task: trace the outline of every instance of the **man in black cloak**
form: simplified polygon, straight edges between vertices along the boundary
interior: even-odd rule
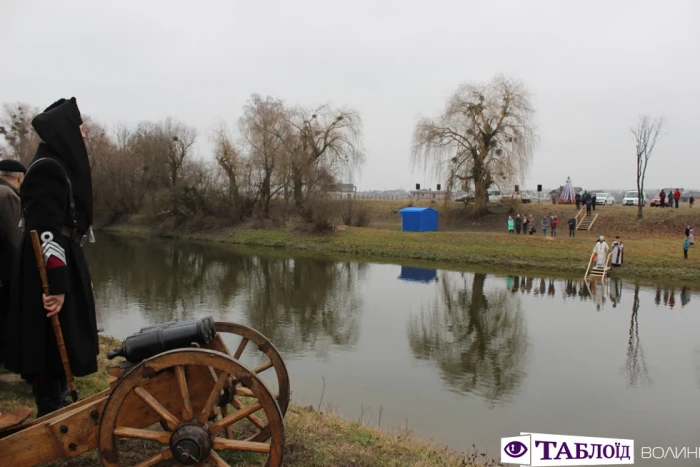
[[[92,183],[88,157],[81,126],[83,122],[75,98],[58,100],[32,120],[32,125],[42,141],[28,169],[20,190],[24,230],[15,269],[7,320],[5,357],[7,369],[19,374],[32,385],[39,417],[64,407],[68,392],[66,380],[50,318],[53,314],[58,314],[73,376],[83,376],[96,372],[98,348],[96,316],[90,273],[82,247],[86,240],[94,242],[92,231]],[[40,239],[50,287],[50,295],[44,295],[30,235],[30,230],[36,230]]]

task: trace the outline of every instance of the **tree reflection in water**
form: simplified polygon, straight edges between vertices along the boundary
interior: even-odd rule
[[[364,278],[368,265],[364,263],[338,263],[334,261],[308,258],[283,260],[257,257],[258,263],[249,278],[249,299],[245,311],[251,326],[266,336],[281,350],[288,352],[298,352],[314,348],[319,354],[324,354],[328,344],[346,347],[355,345],[359,336],[359,317],[362,307],[359,282]]]
[[[474,274],[470,288],[465,277],[462,283],[457,283],[454,275],[442,272],[440,295],[431,310],[411,319],[408,326],[409,342],[414,356],[419,359],[434,361],[440,369],[443,378],[453,390],[463,393],[475,393],[491,402],[492,406],[509,399],[517,390],[524,378],[523,368],[528,347],[526,331],[518,297],[504,290],[484,291],[486,274]]]
[[[638,324],[639,294],[640,287],[636,283],[633,298],[633,308],[630,325],[626,365],[625,366],[625,371],[628,377],[628,382],[629,386],[635,387],[639,385],[647,385],[651,384],[643,349],[640,342]]]
[[[364,263],[340,263],[330,260],[260,256],[204,245],[116,236],[101,234],[102,242],[90,247],[89,259],[98,302],[98,321],[102,321],[101,314],[123,309],[128,300],[136,301],[147,322],[155,323],[191,319],[204,307],[215,319],[230,320],[233,309],[240,309],[247,318],[246,324],[264,334],[281,352],[295,352],[314,349],[323,354],[325,345],[352,346],[357,342],[359,314],[362,308],[359,282],[365,277],[368,265]]]

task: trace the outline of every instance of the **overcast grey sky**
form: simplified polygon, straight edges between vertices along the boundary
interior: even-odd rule
[[[647,186],[700,187],[700,156],[700,0],[576,1],[310,1],[154,1],[1,0],[0,35],[3,51],[0,63],[0,102],[22,101],[43,108],[60,97],[76,96],[82,111],[105,124],[175,117],[199,128],[198,157],[210,157],[207,138],[220,117],[235,127],[243,105],[253,92],[278,97],[291,105],[348,105],[361,112],[367,161],[357,181],[359,189],[409,189],[417,182],[434,188],[437,181],[410,166],[411,133],[419,117],[437,115],[449,94],[462,82],[484,82],[499,72],[522,81],[531,93],[540,140],[524,185],[529,189],[563,184],[570,174],[575,185],[589,189],[635,187],[634,145],[629,130],[641,113],[666,117],[667,135],[659,144],[648,171]]]

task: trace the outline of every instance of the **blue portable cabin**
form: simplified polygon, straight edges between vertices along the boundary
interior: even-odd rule
[[[408,207],[398,211],[402,218],[402,231],[438,231],[438,211],[430,207]]]

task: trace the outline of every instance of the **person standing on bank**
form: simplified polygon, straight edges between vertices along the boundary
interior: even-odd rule
[[[19,190],[26,171],[25,167],[18,161],[8,159],[0,161],[0,365],[4,362],[3,350],[4,340],[2,333],[6,328],[6,316],[9,303],[9,294],[12,281],[13,265],[18,252],[21,238],[21,232],[19,228],[21,213]]]
[[[604,236],[601,235],[595,245],[593,251],[596,255],[596,262],[595,264],[597,268],[604,268],[606,264],[608,252],[609,252],[609,246],[606,241],[605,243]]]
[[[571,217],[568,221],[570,237],[574,237],[575,236],[576,224],[576,219],[573,217]]]
[[[673,198],[675,202],[675,208],[679,208],[679,202],[681,195],[681,193],[679,189],[677,188],[673,194]]]
[[[623,250],[624,246],[618,235],[614,241],[613,240],[612,247],[612,253],[611,262],[612,266],[616,267],[620,267],[623,262]]]
[[[520,234],[521,233],[522,223],[522,219],[520,215],[521,214],[517,214],[515,221],[515,226],[516,234]]]
[[[93,243],[92,226],[93,213],[91,173],[82,128],[82,118],[75,98],[58,100],[33,119],[32,124],[41,141],[34,158],[28,169],[20,191],[23,214],[23,235],[14,271],[16,280],[13,284],[8,315],[5,353],[7,369],[21,375],[27,381],[31,383],[39,417],[64,407],[69,392],[50,317],[58,314],[72,373],[77,378],[97,372],[97,356],[99,352],[94,299],[90,273],[83,249],[86,239]],[[30,235],[31,230],[36,230],[40,239],[50,288],[50,295],[44,295]]]

